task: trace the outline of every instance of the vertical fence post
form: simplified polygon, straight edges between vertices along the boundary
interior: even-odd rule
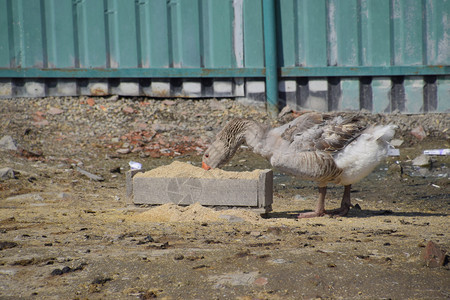
[[[263,24],[265,59],[266,103],[266,107],[268,114],[272,117],[276,117],[278,113],[278,73],[277,63],[276,22],[276,15],[275,0],[263,0]]]

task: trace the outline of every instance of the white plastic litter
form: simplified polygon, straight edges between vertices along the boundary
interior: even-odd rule
[[[432,149],[430,150],[425,150],[424,149],[423,154],[428,155],[434,155],[441,156],[450,155],[450,149]]]
[[[387,155],[390,156],[400,156],[400,150],[398,149],[393,148],[389,148],[388,151]]]
[[[142,168],[142,164],[134,161],[130,161],[129,164],[129,165],[132,171],[133,170],[141,170]]]

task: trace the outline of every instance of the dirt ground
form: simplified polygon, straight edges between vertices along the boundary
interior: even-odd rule
[[[0,299],[275,299],[446,299],[450,298],[450,276],[448,264],[434,268],[427,266],[421,254],[430,240],[445,250],[450,249],[450,212],[449,157],[436,156],[431,168],[414,168],[410,162],[425,149],[450,148],[447,129],[441,127],[442,134],[430,133],[420,142],[405,129],[395,138],[405,140],[399,148],[402,156],[388,158],[375,172],[353,187],[352,200],[361,209],[352,209],[347,217],[305,219],[297,220],[296,214],[314,209],[317,195],[315,184],[274,172],[274,201],[272,213],[262,216],[250,210],[232,209],[217,210],[197,205],[182,208],[171,205],[142,208],[126,206],[125,175],[129,161],[139,161],[147,169],[171,163],[174,159],[200,166],[202,152],[208,140],[219,128],[208,129],[197,136],[176,153],[169,142],[158,157],[152,149],[145,155],[138,151],[116,151],[124,148],[121,137],[133,128],[124,127],[123,131],[105,139],[101,127],[90,132],[92,118],[82,127],[69,126],[68,109],[53,115],[49,110],[62,100],[49,99],[47,108],[38,107],[31,101],[20,102],[22,108],[15,108],[13,100],[0,100],[0,137],[11,135],[20,147],[16,150],[0,150],[0,168],[10,167],[14,172],[14,177],[0,181]],[[237,154],[225,169],[238,171],[269,168],[269,163],[245,149]],[[326,208],[339,207],[343,187],[329,185]],[[103,177],[102,181],[93,180],[82,174],[78,168]],[[170,133],[173,128],[162,133],[180,140],[178,135]],[[433,114],[424,119],[434,123]],[[41,120],[36,112],[46,112]],[[126,120],[118,119],[114,128]],[[91,113],[104,114],[101,108]],[[101,118],[107,124],[116,121]]]

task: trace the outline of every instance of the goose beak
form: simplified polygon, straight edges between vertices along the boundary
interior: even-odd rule
[[[205,163],[206,162],[202,162],[202,168],[206,170],[210,170],[212,168]]]

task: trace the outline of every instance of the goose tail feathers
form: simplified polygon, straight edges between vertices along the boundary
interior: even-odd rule
[[[379,125],[368,128],[365,133],[369,134],[376,140],[385,141],[383,142],[388,142],[392,139],[395,134],[395,131],[397,127],[396,125],[389,124],[391,125]]]

